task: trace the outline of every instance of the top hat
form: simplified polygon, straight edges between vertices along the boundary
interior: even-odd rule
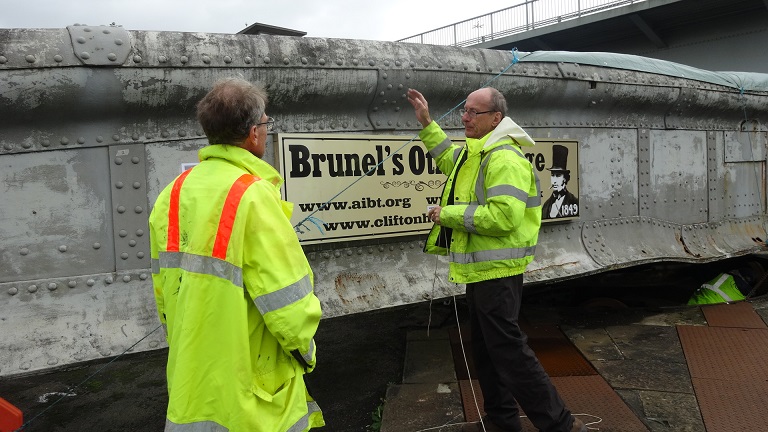
[[[552,166],[546,170],[555,171],[562,171],[567,173],[571,172],[566,168],[567,164],[568,152],[568,148],[564,146],[555,144],[552,148]]]

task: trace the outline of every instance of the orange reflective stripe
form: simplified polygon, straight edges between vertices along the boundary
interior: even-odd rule
[[[179,197],[181,188],[184,181],[192,169],[192,167],[182,173],[175,181],[171,191],[168,218],[168,234],[166,250],[168,251],[175,252],[179,251],[180,236],[179,229]]]
[[[239,204],[243,195],[249,186],[261,178],[248,174],[244,174],[235,181],[228,194],[222,211],[214,246],[212,256],[223,260],[226,259],[227,250]]]

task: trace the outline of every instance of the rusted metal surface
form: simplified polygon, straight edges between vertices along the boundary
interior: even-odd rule
[[[707,430],[725,431],[754,430],[764,429],[766,424],[763,408],[768,401],[768,372],[763,365],[768,354],[768,329],[728,327],[679,326],[677,328],[689,368],[694,389]],[[751,306],[747,312],[744,308],[732,308],[728,305],[729,315],[744,313],[751,315],[755,313]],[[735,318],[731,323],[744,322],[744,319]]]

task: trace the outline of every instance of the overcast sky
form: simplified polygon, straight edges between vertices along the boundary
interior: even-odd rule
[[[235,33],[256,22],[306,32],[308,37],[324,37],[381,40],[393,41],[518,4],[523,0],[485,0],[481,2],[453,0],[430,1],[398,0],[275,0],[271,1],[219,0],[80,0],[71,2],[60,0],[0,0],[0,28],[63,28],[70,24],[106,25],[114,23],[130,30],[145,30],[224,33]]]

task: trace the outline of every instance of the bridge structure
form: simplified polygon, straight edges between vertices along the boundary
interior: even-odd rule
[[[427,96],[433,116],[453,139],[460,141],[464,130],[458,110],[469,91],[492,84],[510,100],[510,114],[539,144],[527,153],[543,184],[542,200],[551,195],[549,173],[557,146],[568,149],[569,189],[579,197],[578,207],[566,217],[545,217],[534,261],[524,276],[532,291],[551,283],[640,264],[673,261],[705,263],[745,255],[764,248],[766,237],[766,163],[768,76],[760,74],[718,73],[639,56],[556,52],[525,52],[422,44],[277,36],[131,31],[118,26],[72,26],[62,29],[0,29],[0,296],[0,376],[33,373],[78,362],[165,347],[153,298],[147,219],[160,190],[190,164],[207,141],[195,119],[195,104],[218,79],[235,75],[265,84],[271,100],[267,112],[277,120],[265,158],[286,176],[285,198],[298,204],[294,222],[315,274],[315,289],[328,318],[462,294],[465,287],[448,282],[446,261],[422,253],[429,222],[423,217],[445,178],[433,169],[416,136],[420,128],[404,95],[407,88],[417,88]]]
[[[768,42],[768,2],[764,0],[582,0],[565,2],[557,0],[527,0],[516,5],[402,39],[406,42],[475,47],[509,50],[534,51],[609,52],[629,54],[671,61],[709,70],[742,71],[768,73],[768,59],[760,54]]]

